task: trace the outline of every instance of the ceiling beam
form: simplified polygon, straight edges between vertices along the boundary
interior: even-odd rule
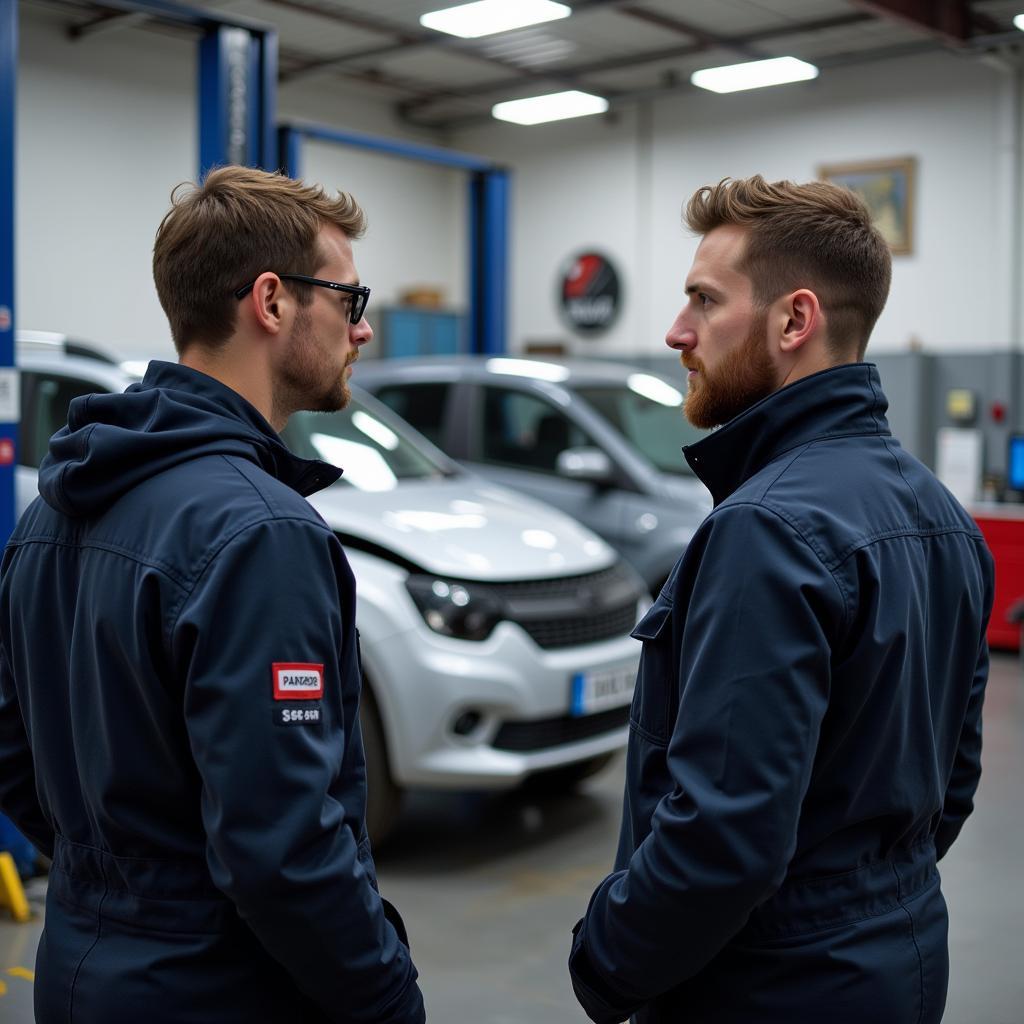
[[[635,0],[559,0],[572,8],[573,13],[584,12],[599,8],[605,7],[618,8],[635,2]]]
[[[290,81],[323,71],[336,70],[352,62],[390,56],[418,47],[427,48],[448,48],[467,56],[510,69],[520,81],[540,77],[551,80],[552,74],[534,73],[520,65],[480,51],[480,39],[464,39],[429,30],[408,30],[377,18],[359,13],[350,18],[348,10],[336,7],[327,8],[315,0],[269,0],[275,4],[391,36],[394,41],[370,48],[362,48],[323,58],[313,58],[306,63],[289,71],[282,79]],[[600,9],[639,11],[635,16],[640,17],[647,13],[636,7],[635,0],[574,0],[570,4],[574,14],[588,13]],[[568,80],[566,84],[578,89],[579,83]]]
[[[868,51],[858,51],[830,58],[823,58],[818,61],[822,68],[844,67],[925,54],[935,52],[935,43],[927,41],[917,41]],[[604,117],[608,117],[624,106],[695,88],[685,78],[673,81],[666,81],[657,85],[623,91],[616,100],[613,108]],[[448,133],[493,122],[491,116],[484,112],[441,118],[432,121],[409,118],[410,123],[423,130],[444,133]]]
[[[354,62],[364,63],[368,59],[391,56],[422,47],[447,49],[464,57],[504,69],[515,75],[517,82],[540,81],[557,81],[569,88],[580,88],[580,83],[573,77],[556,71],[538,72],[507,59],[482,51],[477,39],[465,39],[426,29],[409,29],[384,19],[333,5],[329,7],[314,0],[270,0],[274,4],[382,35],[391,39],[376,47],[359,49],[323,58],[315,58],[281,76],[282,81],[290,82],[316,73],[343,69]],[[588,10],[621,4],[626,0],[577,0],[574,10]]]
[[[323,58],[312,58],[300,66],[291,69],[282,80],[295,80],[317,72],[337,70],[353,62],[389,56],[416,48],[447,48],[466,56],[511,70],[519,80],[560,78],[557,74],[537,73],[512,62],[479,50],[479,39],[463,39],[432,30],[408,29],[377,17],[334,6],[329,7],[314,0],[270,0],[268,2],[389,36],[395,41],[370,48],[362,48]],[[574,14],[583,14],[606,8],[614,10],[635,6],[635,0],[561,0],[570,6]],[[579,88],[578,82],[566,80],[564,84]]]
[[[752,47],[778,37],[832,30],[874,20],[871,15],[864,13],[852,13],[807,22],[793,23],[734,37],[716,37],[715,47],[741,52],[753,52]],[[690,43],[579,64],[564,69],[563,73],[582,79],[604,72],[615,71],[640,65],[690,57],[709,49],[710,45],[703,40]],[[512,78],[478,83],[458,89],[450,89],[438,93],[437,99],[469,98],[503,92],[522,84],[521,79]],[[407,114],[429,105],[433,101],[429,96],[400,104],[401,112]],[[582,86],[585,90],[607,92],[591,82]]]
[[[881,18],[896,21],[914,29],[937,37],[948,45],[963,46],[969,42],[972,34],[973,21],[970,0],[851,0],[855,5]]]
[[[79,39],[89,36],[126,28],[135,27],[150,20],[150,14],[141,12],[129,13],[116,13],[112,12],[83,23],[74,24],[68,28],[68,36],[73,39]]]
[[[391,75],[374,68],[364,69],[349,67],[338,68],[336,74],[341,78],[373,87],[393,90],[399,95],[393,98],[397,106],[415,97],[430,102],[436,94],[436,87],[409,79]],[[308,58],[308,54],[298,50],[283,47],[280,51],[281,64],[294,63],[300,65]],[[286,76],[280,73],[279,80],[282,84],[286,84]]]
[[[734,39],[705,30],[679,18],[647,10],[634,3],[619,5],[617,12],[658,27],[683,34],[702,44],[702,48],[724,48],[736,52],[749,59],[759,59],[763,56],[742,39]]]
[[[411,46],[419,43],[422,32],[418,29],[409,29],[387,19],[336,5],[330,5],[313,0],[270,0],[273,5],[294,10],[304,14],[315,16],[348,27],[381,34],[391,38],[400,46]]]

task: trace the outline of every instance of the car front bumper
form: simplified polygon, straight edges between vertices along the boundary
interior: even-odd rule
[[[595,643],[549,650],[542,649],[516,624],[501,622],[485,642],[460,641],[434,633],[420,620],[406,630],[375,643],[362,631],[363,668],[382,714],[392,775],[397,785],[446,788],[499,788],[513,786],[535,772],[566,766],[621,749],[626,745],[630,693],[622,693],[608,706],[587,714],[579,702],[579,674],[629,678],[630,692],[639,660],[640,644],[627,635]]]

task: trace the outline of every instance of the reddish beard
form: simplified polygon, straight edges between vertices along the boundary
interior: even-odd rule
[[[699,428],[717,427],[727,422],[777,389],[776,372],[768,353],[767,338],[767,315],[755,320],[743,342],[725,355],[713,371],[708,371],[699,359],[683,360],[688,369],[697,369],[697,375],[689,380],[689,389],[684,402],[684,412],[690,423]]]

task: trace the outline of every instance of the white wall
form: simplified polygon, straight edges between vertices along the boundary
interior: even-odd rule
[[[914,338],[930,351],[1010,347],[1006,315],[1009,299],[1008,255],[996,245],[999,225],[1012,198],[1000,190],[998,177],[999,99],[1006,82],[995,70],[951,55],[866,65],[828,73],[785,100],[783,88],[728,96],[691,97],[656,107],[656,132],[663,141],[656,150],[652,202],[671,216],[654,216],[653,251],[680,254],[688,267],[697,240],[681,237],[671,215],[700,186],[728,175],[739,177],[759,172],[770,179],[813,180],[818,165],[911,155],[918,159],[914,254],[894,257],[891,296],[872,336],[872,351],[906,351]],[[651,303],[659,318],[668,322],[676,313],[681,276],[664,260],[657,261]]]
[[[370,228],[355,250],[360,279],[372,288],[370,323],[374,306],[395,303],[401,290],[417,284],[441,289],[447,307],[464,311],[468,304],[469,263],[468,242],[468,184],[466,172],[405,158],[314,140],[303,144],[301,176],[333,190],[341,189],[354,194],[366,211]],[[437,140],[396,120],[390,109],[358,87],[345,87],[335,79],[319,77],[282,86],[279,98],[279,119],[312,122],[437,147]]]
[[[1012,306],[1020,284],[1014,272],[1012,206],[1020,182],[1011,175],[1015,89],[1013,79],[978,61],[939,55],[828,71],[815,82],[723,97],[691,90],[626,109],[611,124],[599,117],[534,128],[492,126],[462,133],[458,144],[509,161],[515,170],[511,347],[520,348],[532,340],[562,338],[575,352],[623,356],[660,354],[665,332],[682,301],[682,284],[697,243],[679,227],[683,202],[702,184],[759,172],[770,178],[813,179],[818,164],[912,155],[919,160],[914,254],[895,258],[891,298],[872,339],[873,352],[904,351],[914,343],[932,351],[1009,349],[1020,344]],[[617,262],[628,286],[620,321],[597,340],[573,335],[560,320],[554,297],[560,264],[572,251],[590,244],[604,249]]]
[[[372,287],[370,323],[374,306],[397,303],[399,290],[415,284],[439,288],[444,295],[446,307],[464,310],[468,300],[467,184],[466,173],[319,141],[304,144],[302,175],[307,180],[319,182],[331,191],[340,188],[353,194],[366,209],[369,227],[366,235],[355,247],[357,265],[362,282]]]
[[[71,42],[62,31],[63,20],[21,4],[17,115],[16,218],[16,312],[18,327],[60,331],[100,343],[117,352],[173,354],[167,325],[154,291],[151,272],[153,239],[174,185],[195,175],[198,147],[194,93],[196,49],[189,41],[127,31]]]
[[[197,42],[137,29],[124,29],[74,42],[66,37],[63,18],[47,10],[21,6],[17,117],[16,287],[18,327],[59,331],[103,344],[114,352],[174,357],[169,331],[153,287],[151,269],[153,239],[175,183],[195,178],[198,163]],[[394,300],[401,289],[416,285],[438,286],[456,309],[466,305],[468,273],[466,174],[421,163],[313,142],[303,147],[304,178],[353,193],[368,214],[369,232],[354,248],[361,279],[372,288],[371,306]],[[404,131],[385,107],[356,89],[349,95],[318,78],[282,88],[279,97],[280,116],[429,143],[437,141]]]
[[[455,147],[493,157],[513,169],[510,346],[517,350],[530,341],[567,340],[576,351],[623,356],[659,354],[696,243],[679,226],[680,206],[696,187],[729,174],[810,179],[819,163],[914,154],[919,166],[914,255],[895,258],[893,293],[873,339],[874,352],[905,351],[914,339],[930,351],[996,350],[1020,346],[1020,233],[1010,214],[1020,188],[1019,89],[1012,78],[974,60],[940,55],[828,71],[813,83],[721,97],[693,90],[625,108],[611,119],[595,118],[532,128],[496,124],[459,134]],[[173,185],[196,174],[196,42],[131,28],[70,42],[59,14],[23,4],[18,98],[17,308],[19,326],[61,330],[126,351],[171,352],[167,329],[149,275],[152,240]],[[393,301],[401,289],[416,285],[439,286],[457,309],[467,305],[467,205],[464,173],[314,142],[304,148],[304,174],[330,188],[351,191],[367,209],[371,231],[355,248],[361,276],[374,289],[373,304]],[[610,253],[623,276],[624,308],[617,325],[594,341],[574,336],[559,317],[555,300],[559,270],[570,255],[591,246]],[[281,87],[280,116],[431,143],[393,118],[387,105],[329,75]]]

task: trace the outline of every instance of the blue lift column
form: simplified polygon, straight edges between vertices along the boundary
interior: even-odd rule
[[[492,168],[474,175],[470,180],[471,284],[470,314],[471,332],[471,345],[473,353],[493,355],[504,353],[507,347],[507,330],[509,183],[509,173],[503,169]]]
[[[240,26],[218,24],[209,26],[200,44],[199,85],[200,176],[217,165],[236,164],[274,170],[278,168],[276,126],[277,35],[272,31],[262,31]]]
[[[216,164],[234,163],[277,169],[276,134],[277,35],[271,26],[161,0],[107,0],[106,7],[127,13],[142,13],[157,19],[203,26],[206,32],[200,48],[199,122],[200,126],[200,174]],[[0,544],[11,535],[15,519],[15,464],[20,405],[20,387],[15,362],[15,130],[18,42],[18,0],[0,0]]]
[[[20,417],[20,390],[14,355],[15,290],[15,131],[18,21],[17,0],[0,0],[0,543],[5,543],[12,532],[15,520],[15,472],[18,425]]]

